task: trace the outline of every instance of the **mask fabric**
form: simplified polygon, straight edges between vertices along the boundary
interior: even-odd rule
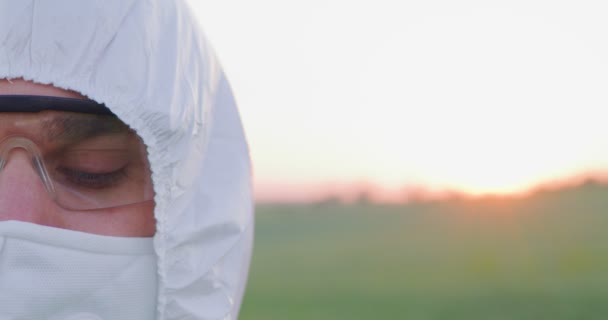
[[[98,320],[149,320],[155,318],[157,285],[156,266],[156,259],[151,238],[129,238],[102,236],[55,228],[17,221],[1,221],[0,226],[0,319]]]

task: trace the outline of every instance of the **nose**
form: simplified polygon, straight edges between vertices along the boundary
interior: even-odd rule
[[[32,156],[26,151],[19,148],[15,148],[10,152],[6,163],[4,167],[0,172],[0,221],[5,220],[16,220],[50,226],[57,227],[62,227],[61,219],[57,206],[45,188],[45,186],[32,165]]]

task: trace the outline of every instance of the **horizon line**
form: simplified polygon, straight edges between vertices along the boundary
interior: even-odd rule
[[[333,181],[302,183],[293,182],[273,183],[258,185],[255,189],[255,204],[308,204],[337,202],[345,204],[363,202],[382,204],[400,204],[454,200],[458,199],[469,200],[489,198],[498,198],[502,199],[526,197],[540,192],[553,191],[577,187],[589,183],[608,185],[608,170],[583,173],[567,177],[558,178],[543,182],[537,183],[532,186],[511,192],[481,192],[477,193],[464,191],[453,188],[435,188],[426,186],[422,184],[410,185],[405,184],[397,188],[391,188],[369,181]]]

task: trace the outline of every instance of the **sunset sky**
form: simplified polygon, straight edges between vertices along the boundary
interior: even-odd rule
[[[430,190],[458,190],[473,194],[520,192],[537,184],[591,172],[608,171],[608,14],[606,1],[471,1],[433,1],[259,0],[192,0],[193,5],[232,82],[250,144],[258,198],[262,201],[315,199],[333,192],[348,192],[350,186],[376,188],[386,195],[401,194],[406,187],[423,186]]]

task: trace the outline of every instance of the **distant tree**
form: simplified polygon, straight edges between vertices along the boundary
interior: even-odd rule
[[[368,190],[360,190],[357,195],[355,199],[354,203],[360,205],[367,205],[373,202],[373,198],[372,193]]]

